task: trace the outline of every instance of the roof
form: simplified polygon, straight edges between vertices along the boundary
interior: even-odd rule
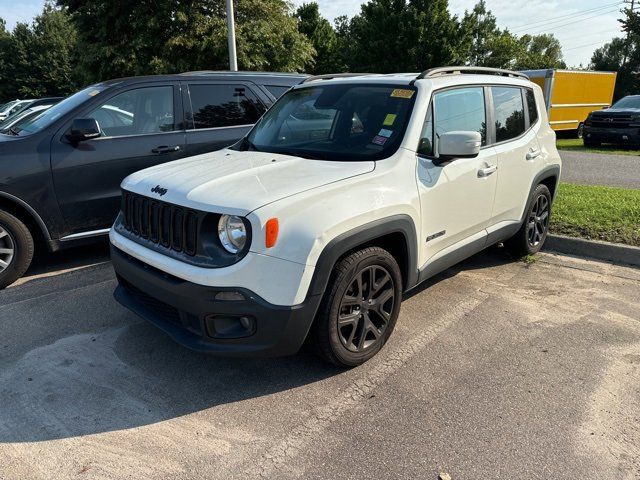
[[[231,78],[238,80],[251,81],[256,83],[280,86],[291,86],[297,84],[309,76],[307,74],[293,73],[269,72],[252,72],[246,71],[242,72],[224,71],[196,71],[174,74],[140,76],[117,78],[100,82],[97,84],[107,86],[124,83],[137,83],[163,81],[184,81],[190,77],[199,80],[227,80]]]

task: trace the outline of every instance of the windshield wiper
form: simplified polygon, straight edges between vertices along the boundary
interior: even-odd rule
[[[16,136],[18,136],[21,130],[18,129],[14,126],[13,126],[8,129],[8,130],[10,133]]]

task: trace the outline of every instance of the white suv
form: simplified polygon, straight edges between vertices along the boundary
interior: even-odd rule
[[[540,88],[522,74],[502,70],[461,67],[431,69],[419,74],[313,76],[284,95],[240,142],[230,148],[161,165],[130,175],[123,183],[122,210],[111,231],[112,259],[120,283],[114,295],[122,304],[157,325],[180,343],[195,350],[227,355],[292,355],[310,335],[322,356],[337,365],[355,366],[374,356],[389,338],[399,313],[402,294],[437,273],[492,244],[505,241],[518,255],[538,252],[548,231],[550,210],[560,175],[561,164]]]

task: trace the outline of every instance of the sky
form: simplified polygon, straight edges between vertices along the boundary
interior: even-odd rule
[[[617,1],[611,0],[486,0],[487,6],[497,18],[500,27],[509,29],[514,33],[520,35],[527,33],[533,34],[552,33],[561,41],[565,62],[570,66],[587,65],[594,50],[608,42],[614,37],[621,35],[620,26],[616,19],[621,17],[622,0]],[[17,22],[30,22],[42,9],[44,0],[0,0],[0,16],[6,20],[8,29],[13,28]],[[317,0],[322,14],[331,20],[340,15],[353,16],[359,12],[363,0]],[[449,0],[451,12],[459,16],[464,14],[465,9],[472,9],[477,0]],[[301,5],[306,0],[293,0],[294,5]]]

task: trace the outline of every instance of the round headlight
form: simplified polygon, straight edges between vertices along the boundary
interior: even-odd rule
[[[227,251],[231,253],[237,253],[244,248],[246,242],[247,234],[245,225],[241,217],[230,215],[221,215],[218,225],[218,231],[220,242]]]

